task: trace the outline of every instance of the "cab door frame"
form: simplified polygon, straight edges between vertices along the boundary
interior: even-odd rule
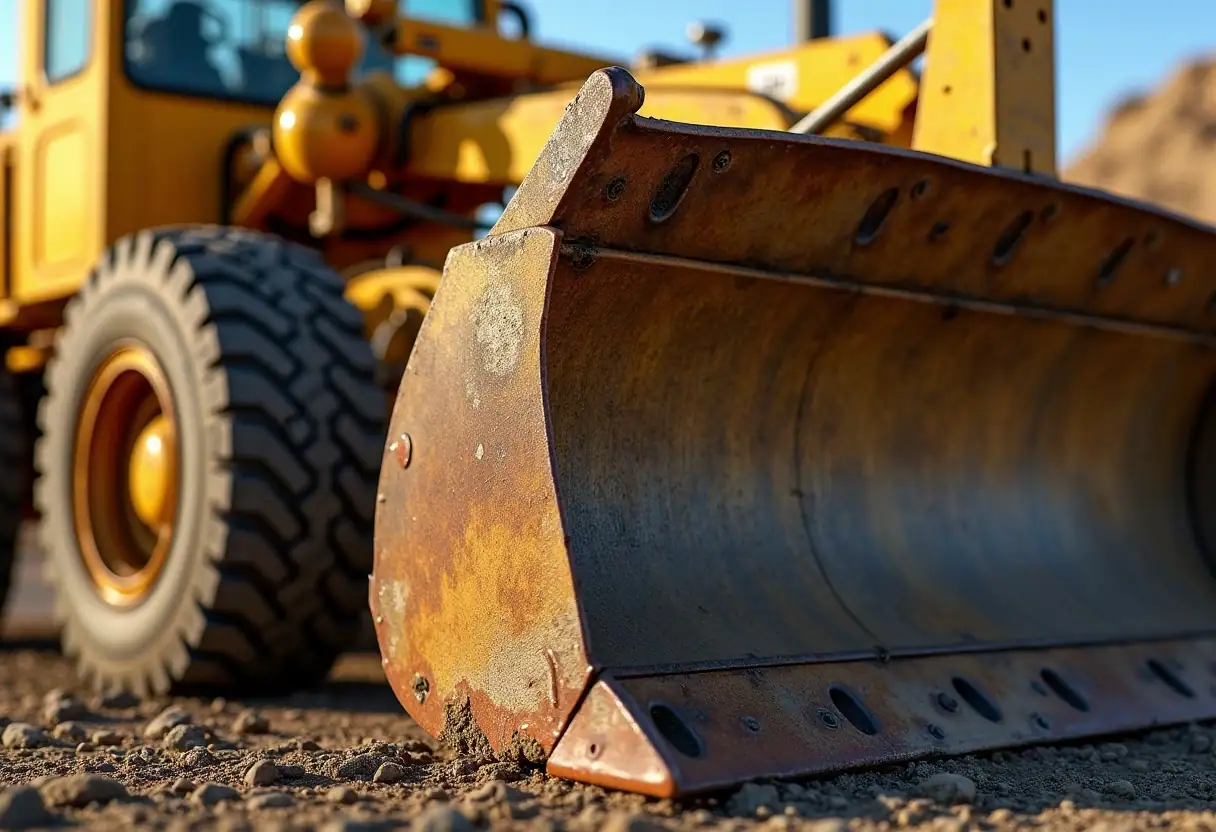
[[[22,26],[24,48],[21,60],[13,182],[12,256],[11,297],[19,306],[62,299],[75,292],[90,271],[104,245],[106,178],[105,165],[107,93],[111,63],[109,4],[106,0],[29,0],[24,4]]]

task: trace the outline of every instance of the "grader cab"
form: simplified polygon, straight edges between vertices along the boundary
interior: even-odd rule
[[[528,17],[517,5],[487,0],[396,4],[315,2],[304,6],[291,0],[35,0],[21,5],[22,59],[17,86],[0,96],[16,123],[0,140],[0,319],[6,357],[0,388],[0,601],[5,594],[19,521],[34,516],[64,647],[88,679],[105,688],[265,690],[307,685],[321,678],[366,622],[377,478],[387,435],[387,412],[451,247],[472,241],[484,224],[477,213],[522,181],[582,81],[614,60],[541,47],[528,38]],[[878,33],[818,41],[749,60],[671,63],[637,73],[651,86],[650,114],[724,126],[784,129],[822,102],[890,44]],[[905,145],[910,142],[916,78],[902,70],[830,127],[835,134]]]

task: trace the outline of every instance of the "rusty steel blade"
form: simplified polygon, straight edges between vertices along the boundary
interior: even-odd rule
[[[370,600],[390,684],[421,727],[466,751],[548,759],[552,772],[652,794],[678,794],[763,776],[817,772],[940,751],[965,751],[1216,715],[1216,699],[1205,682],[1181,703],[1129,681],[1172,656],[1206,674],[1216,630],[1216,582],[1212,569],[1216,444],[1209,394],[1216,365],[1216,309],[1203,267],[1216,257],[1214,230],[1110,195],[910,152],[786,134],[669,124],[636,116],[643,92],[624,70],[610,69],[587,81],[488,238],[453,250],[399,391],[382,475]],[[922,693],[958,676],[990,690],[1008,720],[941,726],[945,741],[925,733]],[[1054,666],[1092,705],[1079,716],[1038,700],[1028,680]],[[853,691],[876,721],[873,735],[857,729],[838,690]],[[704,757],[683,755],[667,731],[678,722],[696,735]],[[824,741],[821,710],[844,722]],[[746,741],[748,754],[718,753]]]

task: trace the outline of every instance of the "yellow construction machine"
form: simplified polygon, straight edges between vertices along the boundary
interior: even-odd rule
[[[373,563],[373,518],[390,401],[451,247],[473,241],[485,224],[478,212],[521,182],[585,79],[615,60],[545,48],[529,39],[529,17],[518,4],[489,0],[350,3],[272,0],[34,0],[21,4],[22,49],[19,83],[0,97],[17,124],[0,138],[0,321],[6,360],[0,384],[0,546],[0,600],[5,592],[19,520],[35,515],[65,649],[98,686],[160,691],[193,687],[257,690],[306,685],[322,677],[368,619],[366,582]],[[637,73],[649,87],[648,113],[686,122],[782,130],[822,103],[890,45],[880,34],[819,40],[748,60],[696,62],[653,55]],[[833,134],[910,145],[917,79],[905,68],[831,124]],[[622,168],[618,196],[630,203],[640,180]],[[394,458],[409,457],[409,442],[394,441]]]
[[[371,604],[388,677],[403,705],[426,730],[468,753],[525,756],[564,776],[664,797],[766,778],[1216,717],[1216,397],[1215,229],[1135,202],[1055,180],[1052,9],[1046,0],[937,0],[934,18],[790,131],[712,127],[645,117],[652,88],[618,67],[595,72],[581,88],[487,237],[452,249],[398,389],[378,491]],[[927,42],[910,149],[800,135],[819,128]]]
[[[38,0],[27,5],[18,128],[0,141],[0,314],[8,344],[0,407],[9,484],[0,494],[0,551],[8,552],[30,478],[66,648],[98,684],[160,690],[197,684],[264,688],[309,683],[353,640],[369,601],[389,683],[423,728],[470,754],[526,757],[557,774],[660,796],[738,782],[1216,716],[1216,580],[1213,575],[1215,305],[1205,269],[1216,254],[1216,232],[1168,213],[1055,181],[1052,10],[1049,0],[936,0],[933,20],[894,45],[877,35],[814,42],[745,61],[613,63],[534,45],[519,6],[485,0],[448,23],[402,15],[391,0],[314,1]],[[519,186],[484,239],[478,211]],[[431,61],[413,80],[400,70],[409,57]],[[906,68],[924,50],[923,76]]]

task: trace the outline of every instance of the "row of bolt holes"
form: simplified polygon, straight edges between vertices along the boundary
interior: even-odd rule
[[[701,757],[704,752],[701,740],[672,707],[656,702],[650,706],[650,716],[660,734],[681,754],[693,758]],[[833,685],[828,689],[831,702],[848,723],[865,735],[877,735],[880,730],[876,719],[856,694],[843,687]],[[1039,695],[1047,696],[1049,690],[1074,709],[1081,712],[1089,712],[1089,703],[1057,673],[1048,667],[1040,671],[1041,682],[1035,679],[1030,685]],[[997,704],[973,682],[961,677],[953,677],[951,684],[956,693],[983,718],[994,723],[1002,722],[1004,716]],[[1145,665],[1151,676],[1161,681],[1177,694],[1186,698],[1194,698],[1194,691],[1173,671],[1156,659],[1150,659]],[[959,702],[947,692],[936,694],[935,702],[943,711],[952,714],[959,710]],[[819,710],[819,717],[824,726],[832,730],[840,728],[840,719],[830,709]],[[746,715],[742,720],[743,727],[752,734],[761,731],[760,720]],[[1030,717],[1035,725],[1042,730],[1050,730],[1050,723],[1037,712]],[[936,740],[944,740],[945,732],[939,727],[930,723],[925,729]]]
[[[855,239],[858,245],[867,246],[873,243],[886,220],[898,201],[900,194],[900,188],[891,188],[879,195],[865,212],[859,224]],[[999,236],[992,251],[992,263],[996,266],[1003,266],[1009,263],[1022,239],[1034,221],[1034,212],[1026,211],[1018,215]],[[1110,252],[1099,267],[1096,281],[1099,286],[1105,286],[1112,282],[1117,272],[1135,245],[1135,238],[1127,237]],[[928,235],[930,241],[939,240],[947,234],[951,223],[940,219],[931,228]],[[920,180],[909,189],[912,200],[918,200],[929,192],[929,180]],[[1060,212],[1060,205],[1052,203],[1040,211],[1041,222],[1051,222]],[[1172,286],[1180,282],[1183,273],[1177,267],[1166,271],[1164,282]],[[1144,245],[1151,249],[1160,241],[1157,232],[1149,232],[1144,238]]]
[[[650,221],[661,224],[674,214],[699,165],[699,155],[693,152],[680,160],[664,177],[655,193],[650,206]],[[855,239],[859,246],[871,245],[900,198],[900,188],[890,188],[879,195],[869,207],[859,223]],[[1004,266],[1011,261],[1022,239],[1034,221],[1034,212],[1026,211],[1018,215],[999,236],[992,251],[992,261],[995,266]],[[1098,286],[1109,285],[1135,245],[1135,238],[1128,237],[1114,247],[1101,264],[1096,279]],[[624,177],[614,177],[604,189],[608,201],[616,201],[624,192],[627,183]],[[714,157],[712,168],[714,173],[724,173],[731,165],[731,153],[723,150]],[[928,235],[930,241],[939,240],[949,232],[951,226],[947,220],[938,220],[931,228]],[[927,179],[916,182],[910,189],[910,196],[915,202],[929,193],[930,184]],[[1061,212],[1060,204],[1052,203],[1038,214],[1043,223],[1051,222]],[[1174,286],[1182,280],[1182,271],[1177,268],[1169,268],[1163,278],[1166,285]],[[1152,250],[1159,242],[1159,235],[1151,230],[1144,238],[1145,247]]]

